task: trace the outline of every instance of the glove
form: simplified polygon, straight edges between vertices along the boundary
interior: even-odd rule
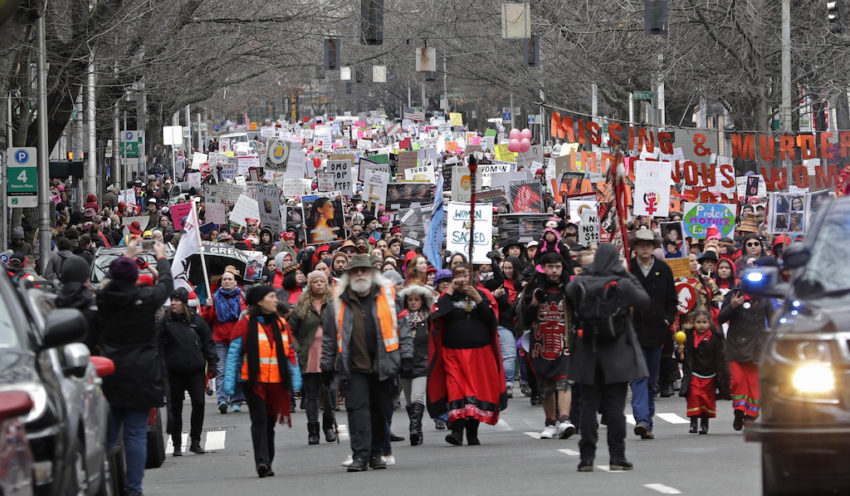
[[[321,375],[323,384],[328,385],[332,382],[334,376],[334,372],[332,370],[330,371],[326,370],[322,370]]]
[[[412,378],[413,374],[413,358],[402,358],[401,363],[400,377],[404,378]]]

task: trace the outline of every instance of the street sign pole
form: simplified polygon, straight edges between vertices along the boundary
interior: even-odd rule
[[[48,136],[47,116],[46,61],[46,39],[45,12],[41,11],[38,21],[38,152],[38,204],[40,217],[39,228],[39,259],[40,272],[43,273],[49,260],[51,247],[51,230],[50,221],[51,215],[49,191]]]
[[[5,252],[8,248],[8,242],[11,232],[9,220],[7,200],[7,191],[6,187],[0,187],[2,198],[2,247]],[[7,111],[6,126],[6,135],[7,149],[14,145],[13,138],[12,113],[12,92],[9,90],[6,111]],[[7,152],[5,156],[5,162],[4,166],[0,172],[0,182],[5,185],[7,182],[7,173],[11,158]]]

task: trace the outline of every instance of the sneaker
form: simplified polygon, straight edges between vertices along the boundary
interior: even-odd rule
[[[227,408],[228,406],[226,402],[221,402],[218,404],[218,408],[221,414],[226,414],[227,412]]]
[[[343,461],[341,465],[344,467],[348,467],[349,466],[353,463],[353,459],[352,455],[348,455],[346,459]]]
[[[232,412],[236,413],[241,412],[241,405],[237,404],[233,404],[231,407]]]
[[[576,433],[576,428],[569,420],[558,422],[556,427],[558,439],[567,439]]]
[[[543,430],[540,434],[540,439],[552,439],[556,435],[557,431],[557,427],[554,425],[546,425]]]
[[[381,455],[381,460],[388,466],[395,465],[396,461],[393,455],[383,455],[382,457]]]
[[[507,386],[506,390],[506,394],[507,398],[512,399],[513,397],[513,386]]]
[[[530,396],[532,392],[530,387],[526,384],[522,384],[520,387],[520,390],[523,395],[527,397]]]
[[[437,418],[434,420],[435,426],[436,430],[444,430],[448,427],[447,426],[446,422],[441,418]]]

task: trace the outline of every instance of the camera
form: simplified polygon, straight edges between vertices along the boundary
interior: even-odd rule
[[[154,248],[155,240],[143,240],[142,243],[142,249],[145,251],[149,251],[153,249]]]

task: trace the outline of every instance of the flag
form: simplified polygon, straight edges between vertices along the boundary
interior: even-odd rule
[[[425,120],[425,115],[423,110],[419,108],[413,107],[405,107],[403,113],[403,119],[407,119],[420,122]]]
[[[437,182],[434,196],[435,200],[433,206],[424,244],[423,253],[434,268],[438,270],[442,269],[442,257],[441,257],[443,238],[443,218],[444,214],[443,203],[443,179],[442,174],[437,174]]]
[[[191,264],[190,259],[191,256],[201,251],[199,224],[196,205],[195,207],[194,203],[183,223],[183,230],[175,254],[172,264],[172,271],[175,289],[182,287],[191,292],[192,290],[189,281],[189,273]]]

